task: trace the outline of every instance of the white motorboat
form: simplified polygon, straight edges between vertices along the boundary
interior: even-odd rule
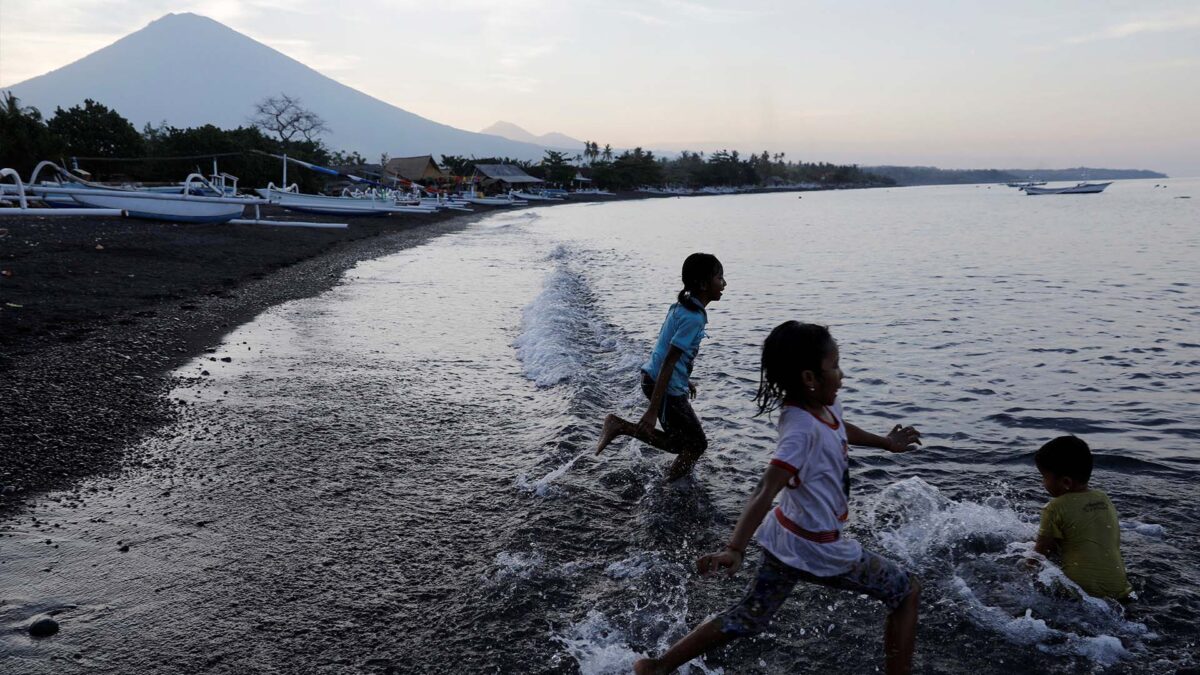
[[[1031,186],[1022,188],[1026,194],[1031,196],[1057,194],[1093,194],[1103,192],[1112,182],[1096,183],[1090,183],[1082,182],[1070,187],[1050,188]]]

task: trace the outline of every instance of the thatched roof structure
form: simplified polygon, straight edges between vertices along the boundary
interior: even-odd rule
[[[388,161],[384,168],[387,174],[415,182],[435,181],[444,178],[445,174],[430,155],[411,157],[393,158]]]
[[[483,184],[502,183],[512,185],[540,183],[544,180],[526,174],[520,167],[508,164],[476,164],[475,169],[478,174],[483,175]]]

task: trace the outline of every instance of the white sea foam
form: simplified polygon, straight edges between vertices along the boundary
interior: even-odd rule
[[[605,570],[606,575],[614,579],[635,579],[643,576],[657,566],[664,564],[662,556],[654,551],[649,553],[641,553],[608,565]]]
[[[553,496],[553,485],[556,480],[567,473],[573,466],[587,452],[581,452],[573,457],[568,461],[540,478],[531,481],[525,473],[518,475],[516,482],[517,488],[541,497]]]
[[[983,503],[956,501],[946,497],[936,488],[918,477],[912,477],[887,486],[868,506],[864,518],[865,523],[875,531],[883,547],[909,564],[918,568],[940,559],[945,549],[965,546],[1002,548],[1006,542],[1021,539],[1032,539],[1035,533],[1034,525],[1024,521],[1004,497],[990,497]]]
[[[544,555],[535,551],[529,552],[518,552],[502,551],[495,556],[495,568],[485,581],[492,583],[506,583],[518,580],[526,580],[532,578],[545,563]]]
[[[1145,537],[1160,539],[1165,538],[1167,532],[1163,526],[1158,524],[1143,523],[1138,521],[1120,521],[1120,530],[1128,532],[1132,532]]]
[[[1054,564],[1032,550],[1036,529],[1032,514],[1021,515],[1004,496],[989,496],[980,503],[953,500],[916,476],[887,486],[869,506],[864,519],[885,549],[916,569],[935,576],[949,561],[953,566],[946,595],[975,624],[1000,635],[1010,642],[1059,655],[1082,657],[1100,666],[1108,666],[1141,649],[1144,641],[1155,637],[1143,624],[1127,621],[1119,604],[1089,596]],[[1027,571],[1025,560],[1036,560],[1037,573]]]
[[[1014,617],[998,607],[986,604],[977,597],[969,584],[961,578],[955,576],[952,585],[967,612],[976,624],[995,631],[1014,644],[1035,647],[1040,651],[1051,654],[1081,656],[1101,666],[1112,665],[1131,654],[1119,636],[1107,634],[1087,635],[1053,627],[1046,619],[1036,616],[1033,609],[1026,609],[1024,613]],[[1148,636],[1143,625],[1121,622],[1119,618],[1113,617],[1117,621],[1108,627],[1132,634],[1127,639],[1140,635]]]
[[[583,674],[629,673],[635,660],[648,655],[635,649],[635,645],[653,654],[661,654],[689,630],[687,588],[691,572],[682,565],[668,561],[659,551],[643,551],[607,565],[604,572],[609,578],[620,581],[629,591],[622,596],[620,607],[606,607],[602,605],[588,611],[587,615],[551,637],[565,649],[564,656],[571,659]],[[679,669],[679,673],[703,673],[715,675],[723,670],[709,668],[701,658]]]
[[[565,634],[556,637],[584,675],[602,675],[632,672],[633,663],[644,656],[632,650],[628,645],[628,638],[622,630],[612,625],[604,614],[597,610],[591,610],[583,620],[569,627]]]
[[[522,331],[513,343],[525,375],[540,387],[548,387],[573,380],[583,373],[582,353],[573,335],[586,321],[585,311],[579,304],[579,281],[566,271],[560,269],[549,274],[543,290],[523,312]]]
[[[579,255],[561,244],[553,250],[546,259],[556,267],[546,276],[542,292],[523,310],[521,330],[513,345],[526,377],[542,388],[566,383],[594,384],[597,378],[615,373],[625,377],[634,372],[643,356],[641,346],[634,345],[599,315],[586,278],[572,266]]]

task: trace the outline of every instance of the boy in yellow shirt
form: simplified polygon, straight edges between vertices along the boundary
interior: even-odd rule
[[[1049,441],[1035,453],[1035,462],[1042,475],[1045,488],[1053,498],[1043,509],[1034,550],[1043,555],[1060,554],[1062,572],[1091,596],[1125,600],[1133,590],[1128,582],[1120,549],[1120,535],[1118,518],[1114,507],[1104,492],[1088,488],[1094,460],[1085,441],[1073,436],[1065,436]]]

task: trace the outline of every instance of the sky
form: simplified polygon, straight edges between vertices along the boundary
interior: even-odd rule
[[[554,131],[616,147],[786,152],[794,160],[973,168],[1062,168],[1080,166],[1153,169],[1177,176],[1200,176],[1200,1],[1084,2],[957,2],[857,0],[853,2],[669,0],[359,0],[346,4],[290,0],[0,0],[0,88],[76,61],[169,12],[194,12],[219,21],[347,85],[432,120],[475,131],[503,119],[538,134]],[[202,61],[203,54],[180,54],[180,63]]]

